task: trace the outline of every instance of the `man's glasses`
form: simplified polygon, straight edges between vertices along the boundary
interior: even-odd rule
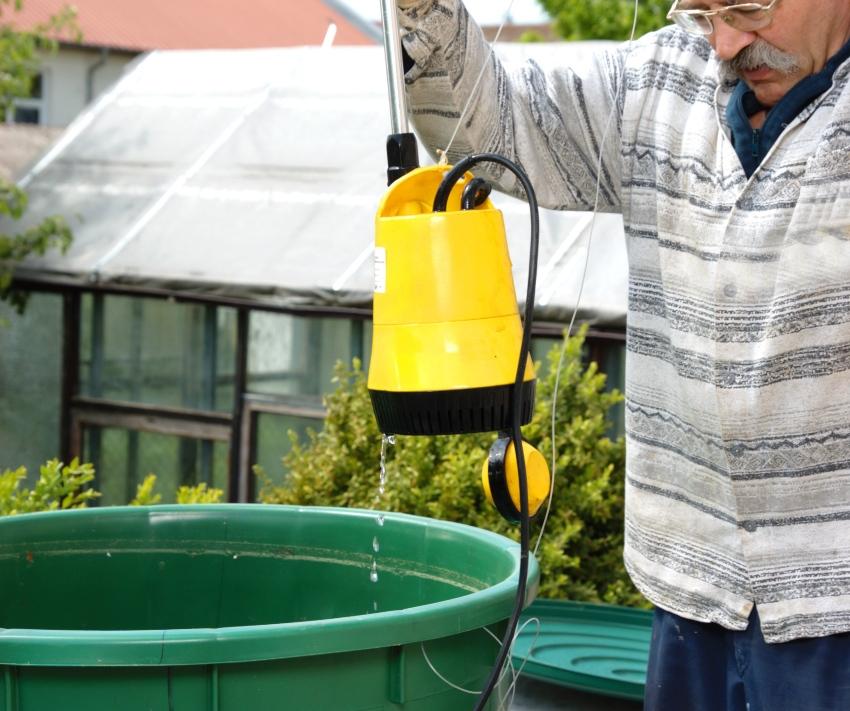
[[[780,0],[772,0],[766,5],[754,2],[731,5],[715,10],[700,10],[678,9],[680,0],[676,0],[667,15],[667,19],[673,21],[689,33],[701,35],[710,35],[714,30],[713,19],[716,15],[732,28],[744,32],[756,31],[767,27],[771,21],[774,8]]]

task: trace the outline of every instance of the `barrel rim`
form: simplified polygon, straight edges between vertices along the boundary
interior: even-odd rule
[[[132,630],[64,630],[0,628],[0,664],[27,666],[164,666],[253,662],[390,647],[421,642],[471,631],[508,619],[514,604],[521,557],[519,545],[504,536],[467,525],[405,514],[356,509],[258,504],[199,504],[140,507],[107,507],[23,514],[0,519],[0,541],[4,528],[35,523],[40,517],[53,523],[62,518],[144,517],[179,514],[183,517],[194,514],[215,512],[231,517],[306,514],[314,516],[373,518],[382,512],[388,522],[436,529],[467,543],[476,542],[504,556],[511,566],[509,575],[489,587],[448,600],[396,610],[320,620],[214,628],[187,628]],[[531,556],[525,605],[536,596],[539,568]]]

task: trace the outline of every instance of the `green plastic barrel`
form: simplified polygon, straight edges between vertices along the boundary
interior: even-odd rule
[[[381,526],[369,511],[248,505],[202,505],[91,509],[0,518],[0,711],[252,711],[292,709],[470,709],[476,700],[445,682],[473,691],[482,688],[499,648],[486,629],[500,638],[513,605],[519,566],[518,545],[500,536],[467,526],[389,513]],[[532,560],[527,603],[535,596],[538,569]]]

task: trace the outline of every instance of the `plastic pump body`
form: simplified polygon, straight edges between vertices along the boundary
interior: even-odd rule
[[[432,211],[433,196],[449,167],[431,166],[414,170],[391,184],[377,210],[375,250],[375,288],[373,309],[373,344],[367,383],[380,430],[389,434],[455,434],[510,429],[510,392],[516,375],[522,332],[502,215],[486,197],[472,209],[461,209],[461,197],[472,176],[468,174],[453,187],[445,212]],[[529,356],[525,369],[522,398],[522,424],[529,422],[533,408],[535,380],[533,364]]]

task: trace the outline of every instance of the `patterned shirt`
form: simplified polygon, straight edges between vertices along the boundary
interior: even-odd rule
[[[580,66],[543,66],[534,60],[508,70],[495,58],[458,0],[424,0],[402,14],[405,49],[416,65],[406,75],[412,112],[420,137],[432,147],[445,146],[483,65],[487,69],[450,154],[452,160],[473,151],[495,151],[519,161],[529,173],[542,205],[559,209],[592,210],[601,145],[600,210],[623,212],[629,258],[629,292],[626,381],[626,566],[637,587],[656,605],[691,619],[743,630],[756,603],[768,643],[850,631],[850,83],[850,60],[837,67],[830,86],[788,123],[749,179],[730,141],[725,112],[737,79],[725,74],[706,40],[670,27],[628,45],[596,53]],[[507,192],[521,194],[510,174],[490,174]]]

